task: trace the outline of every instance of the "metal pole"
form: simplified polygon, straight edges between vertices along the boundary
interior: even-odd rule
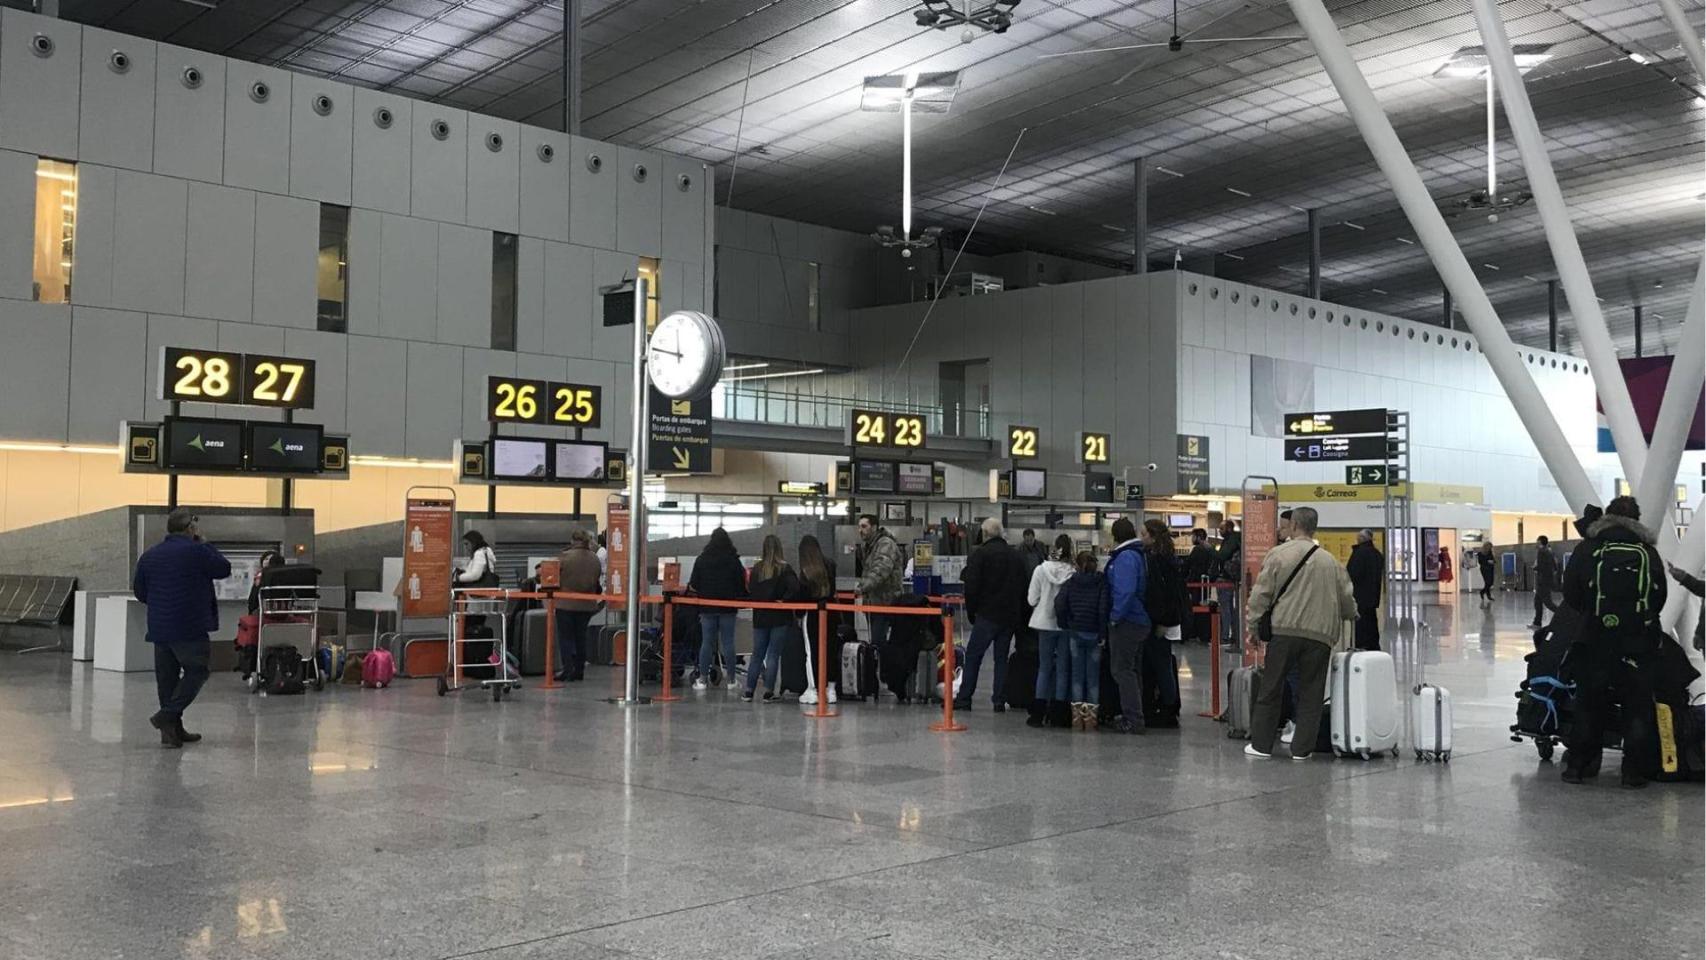
[[[623,704],[632,705],[648,702],[639,697],[639,668],[640,602],[645,592],[642,554],[646,542],[645,529],[644,477],[646,468],[646,435],[649,424],[649,389],[645,367],[646,327],[646,309],[650,293],[648,279],[642,275],[635,282],[632,382],[632,406],[633,417],[630,434],[628,564],[627,578],[626,637],[627,650]]]
[[[1487,200],[1496,209],[1497,198],[1496,187],[1497,183],[1496,172],[1496,99],[1495,74],[1493,70],[1489,69],[1486,76],[1486,101]]]
[[[179,474],[175,471],[168,473],[167,511],[176,510],[179,500]],[[180,415],[181,402],[174,400],[169,402],[169,416],[174,418]],[[164,425],[161,432],[162,441],[165,437],[165,432]]]
[[[1522,421],[1543,460],[1570,505],[1596,503],[1601,499],[1520,358],[1515,346],[1453,236],[1321,0],[1287,0],[1396,195],[1423,246],[1457,300],[1470,329],[1482,343],[1489,364]]]
[[[1311,207],[1307,212],[1308,246],[1308,283],[1307,296],[1311,299],[1321,300],[1321,248],[1320,225],[1318,210]]]
[[[1697,76],[1706,77],[1706,47],[1703,46],[1700,34],[1696,32],[1677,0],[1659,0],[1659,5],[1676,34]]]
[[[1147,256],[1148,240],[1148,215],[1147,156],[1139,156],[1133,160],[1132,166],[1133,174],[1133,247],[1134,251],[1132,273],[1143,274],[1148,272]]]
[[[1643,344],[1643,306],[1636,303],[1633,308],[1634,343],[1634,354],[1636,358],[1644,357]]]
[[[566,133],[579,136],[581,130],[581,59],[580,52],[581,0],[564,0],[562,29],[563,49],[563,128]]]
[[[1489,62],[1490,72],[1502,90],[1507,118],[1529,179],[1529,183],[1580,340],[1626,476],[1638,479],[1646,454],[1646,444],[1605,321],[1540,130],[1495,0],[1472,0]]]
[[[1558,281],[1550,278],[1547,283],[1548,327],[1548,335],[1549,351],[1558,352],[1558,314],[1557,303]]]
[[[1662,532],[1670,527],[1668,518],[1674,506],[1673,485],[1694,413],[1706,378],[1702,357],[1706,355],[1706,261],[1698,270],[1680,340],[1673,357],[1672,365],[1652,435],[1652,446],[1635,489],[1642,516],[1653,530],[1660,531],[1659,544],[1661,552],[1671,553],[1666,548],[1674,542]],[[1687,557],[1685,553],[1672,553],[1677,558]]]
[[[1449,287],[1442,285],[1442,324],[1448,329],[1454,329],[1454,317],[1455,311]]]
[[[281,500],[280,515],[287,517],[291,515],[293,496],[293,480],[286,476],[281,483]],[[286,409],[282,420],[286,423],[294,423],[294,410]]]

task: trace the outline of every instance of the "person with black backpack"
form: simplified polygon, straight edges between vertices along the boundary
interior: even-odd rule
[[[1140,657],[1140,672],[1144,690],[1145,723],[1149,726],[1175,727],[1182,706],[1171,640],[1178,634],[1188,607],[1187,592],[1171,533],[1166,524],[1158,518],[1148,518],[1143,523],[1148,576],[1145,585],[1144,605],[1151,622],[1149,633],[1143,642]]]
[[[1606,729],[1620,700],[1623,741],[1622,785],[1629,788],[1645,787],[1647,779],[1640,761],[1657,735],[1653,692],[1655,671],[1664,637],[1658,621],[1667,593],[1667,579],[1651,533],[1640,521],[1640,507],[1633,497],[1621,496],[1612,499],[1599,519],[1586,525],[1586,537],[1573,551],[1563,579],[1564,602],[1583,616],[1582,635],[1571,652],[1579,712],[1570,732],[1563,781],[1578,784],[1599,774]]]

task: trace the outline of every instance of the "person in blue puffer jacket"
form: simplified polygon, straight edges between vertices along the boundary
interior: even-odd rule
[[[1111,553],[1106,572],[1110,602],[1109,662],[1111,675],[1119,689],[1122,713],[1116,724],[1120,733],[1143,734],[1146,730],[1143,711],[1142,686],[1138,667],[1140,651],[1151,630],[1151,621],[1144,604],[1147,574],[1144,547],[1131,520],[1123,517],[1113,522],[1112,533],[1117,545]]]
[[[177,749],[201,739],[201,735],[184,730],[183,715],[209,676],[211,649],[209,634],[219,629],[214,582],[231,576],[231,564],[217,549],[201,540],[198,517],[184,510],[173,510],[167,518],[167,536],[140,556],[133,577],[133,596],[147,607],[147,640],[153,647],[159,709],[150,719],[151,725],[160,732],[162,747]]]

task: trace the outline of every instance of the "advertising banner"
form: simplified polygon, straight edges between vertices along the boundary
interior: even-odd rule
[[[406,500],[403,569],[399,590],[402,618],[443,617],[449,614],[454,550],[454,527],[455,502],[452,497],[419,497],[410,495]]]

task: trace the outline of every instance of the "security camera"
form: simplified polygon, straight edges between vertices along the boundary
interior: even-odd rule
[[[1158,464],[1154,462],[1150,462],[1145,465],[1145,469],[1149,472],[1154,472],[1158,470]]]

